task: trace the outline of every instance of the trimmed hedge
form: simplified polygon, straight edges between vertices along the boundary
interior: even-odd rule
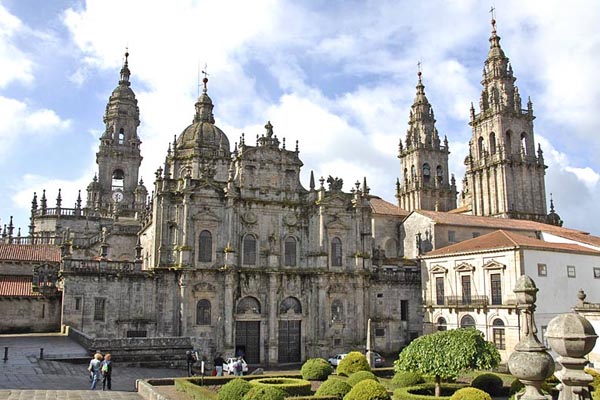
[[[275,387],[280,389],[284,391],[286,395],[293,396],[305,396],[311,394],[311,384],[309,381],[300,379],[284,378],[273,377],[271,378],[261,378],[253,380],[249,382],[252,386],[263,387]]]
[[[343,399],[346,400],[392,400],[387,391],[384,386],[377,382],[373,380],[368,379],[357,383]]]
[[[327,381],[323,382],[317,390],[315,394],[317,396],[331,396],[341,400],[352,388],[347,382],[341,379],[335,378],[330,377]]]
[[[553,396],[558,393],[558,391],[555,386],[557,385],[553,382],[559,381],[553,376],[552,376],[542,383],[541,388],[543,394],[549,394]],[[517,379],[514,379],[511,384],[509,392],[509,400],[513,400],[517,397],[515,395],[523,390],[524,386],[522,382]]]
[[[371,371],[371,369],[366,358],[362,353],[354,351],[347,354],[339,363],[337,367],[337,375],[349,376],[354,373],[360,371]]]
[[[398,371],[394,376],[391,381],[393,385],[397,388],[408,387],[417,385],[425,382],[425,381],[421,374],[417,372],[407,371]]]
[[[251,388],[248,392],[243,398],[243,400],[283,400],[287,397],[287,393],[283,390],[275,386],[258,385]]]
[[[600,373],[595,370],[591,368],[586,368],[585,367],[584,372],[592,376],[594,379],[590,384],[590,386],[592,386],[594,392],[599,392],[600,390]]]
[[[191,399],[198,400],[209,400],[218,399],[217,393],[213,392],[202,387],[194,384],[185,379],[174,379],[174,385],[177,391],[185,392]]]
[[[303,379],[310,380],[318,380],[325,381],[329,375],[333,373],[333,368],[328,361],[322,358],[312,358],[314,359],[309,359],[302,365],[301,372]]]
[[[302,396],[286,397],[286,400],[316,400],[314,399],[321,400],[336,400],[340,399],[339,397],[335,396],[318,396],[314,395],[316,396]]]
[[[498,376],[494,374],[490,373],[485,373],[477,376],[471,383],[471,387],[479,389],[484,391],[492,396],[498,396],[502,394],[503,383],[502,379]]]
[[[377,382],[380,382],[377,378],[372,372],[368,371],[359,371],[355,373],[354,373],[348,378],[347,382],[349,385],[353,387],[358,383],[364,380],[368,379],[373,380]]]
[[[252,387],[250,383],[242,379],[236,378],[221,387],[218,393],[218,400],[242,400]]]
[[[450,400],[492,400],[490,394],[482,390],[472,387],[466,387],[456,391],[450,398]]]
[[[435,395],[435,383],[424,383],[424,384],[396,389],[394,392],[394,399],[411,400],[431,400]],[[465,384],[447,383],[442,383],[441,388],[441,397],[435,397],[436,400],[449,400],[452,395],[458,390],[465,387]]]

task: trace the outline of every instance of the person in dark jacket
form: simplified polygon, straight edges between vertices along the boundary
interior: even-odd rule
[[[221,354],[218,354],[216,358],[214,360],[214,364],[216,371],[216,376],[223,376],[223,366],[225,362],[226,361],[222,358]]]
[[[106,354],[103,361],[101,365],[101,373],[103,378],[102,385],[102,390],[111,390],[112,363],[111,358],[111,354]]]

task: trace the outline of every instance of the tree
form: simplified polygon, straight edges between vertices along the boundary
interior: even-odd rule
[[[441,331],[420,337],[413,341],[400,353],[399,358],[395,363],[395,371],[411,371],[435,377],[435,395],[440,397],[442,379],[452,379],[457,377],[460,372],[467,370],[476,370],[494,368],[500,361],[500,356],[494,344],[485,340],[481,332],[472,328],[462,328],[453,330]]]

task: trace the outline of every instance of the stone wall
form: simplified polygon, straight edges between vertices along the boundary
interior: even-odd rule
[[[0,329],[0,333],[52,332],[56,332],[60,330],[61,304],[60,298],[46,298],[42,297],[38,298],[22,297],[0,297]]]

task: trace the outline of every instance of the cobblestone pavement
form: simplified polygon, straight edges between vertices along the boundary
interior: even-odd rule
[[[135,381],[139,379],[184,376],[186,371],[166,368],[141,368],[119,367],[118,359],[114,360],[112,383],[112,391],[101,391],[101,381],[94,392],[89,390],[90,384],[87,363],[81,364],[51,360],[58,357],[88,357],[87,351],[75,342],[62,334],[25,334],[21,335],[0,335],[0,400],[29,399],[141,399],[135,392]],[[40,348],[44,348],[44,359],[40,359]],[[7,361],[3,357],[8,346]]]

